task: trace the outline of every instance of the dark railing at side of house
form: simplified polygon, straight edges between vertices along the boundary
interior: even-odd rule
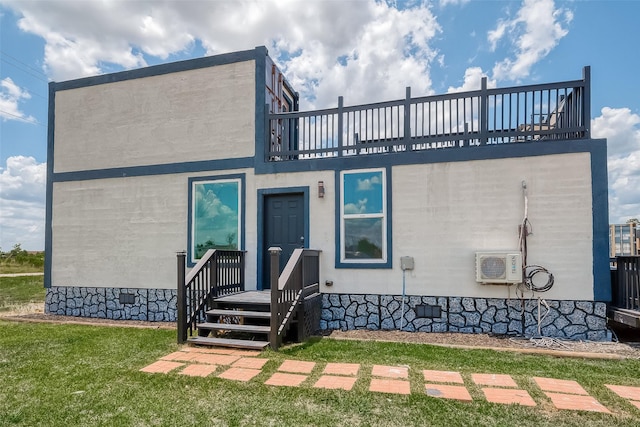
[[[244,251],[222,250],[209,249],[188,274],[185,274],[186,268],[186,255],[183,251],[177,254],[177,319],[178,343],[184,343],[192,335],[197,322],[205,320],[205,311],[210,308],[213,298],[244,291],[245,285]]]
[[[615,260],[615,269],[612,269],[612,305],[618,308],[630,310],[640,311],[640,256],[619,256],[612,259],[612,264]]]
[[[411,97],[411,88],[406,88],[406,99],[355,106],[344,106],[342,97],[338,97],[338,107],[315,111],[266,114],[266,161],[296,160],[454,148],[544,140],[561,140],[590,138],[590,67],[584,67],[582,80],[504,88],[487,88],[487,79],[483,78],[480,90],[414,98]]]
[[[306,297],[319,292],[319,250],[305,249],[295,249],[287,263],[281,275],[278,274],[281,248],[270,248],[271,288],[271,315],[270,334],[269,338],[271,347],[276,350],[281,346],[283,338],[289,329],[294,318],[298,321],[298,341],[304,340],[305,313],[304,304]]]

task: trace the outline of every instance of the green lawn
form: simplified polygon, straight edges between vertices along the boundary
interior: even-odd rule
[[[45,290],[43,286],[43,276],[23,276],[21,277],[0,277],[0,313],[8,311],[18,306],[30,303],[44,303],[45,297]]]
[[[590,361],[522,355],[481,350],[463,350],[413,344],[361,342],[316,339],[302,345],[285,348],[278,353],[268,351],[263,354],[270,359],[260,375],[247,383],[239,383],[214,377],[194,378],[172,373],[165,375],[139,372],[140,368],[177,349],[174,331],[89,326],[15,323],[0,320],[0,425],[47,426],[236,426],[255,425],[294,426],[421,426],[437,425],[454,426],[638,426],[640,412],[603,386],[608,383],[640,386],[640,360]],[[323,362],[357,362],[363,365],[354,389],[349,391],[315,389],[310,386],[322,372],[318,367],[301,388],[270,387],[263,384],[285,358]],[[555,410],[531,380],[531,376],[545,376],[578,380],[588,392],[615,413],[611,415]],[[486,403],[479,387],[472,385],[469,375],[476,373],[508,373],[539,402],[547,402],[532,408]],[[436,399],[424,395],[421,369],[460,370],[474,399],[471,403]],[[413,394],[406,396],[372,393],[367,390],[372,364],[409,365]]]

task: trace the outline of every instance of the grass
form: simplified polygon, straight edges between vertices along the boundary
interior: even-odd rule
[[[637,426],[640,412],[604,387],[608,383],[640,386],[640,360],[611,361],[581,360],[522,355],[481,350],[462,350],[415,344],[363,342],[317,339],[276,352],[266,351],[262,356],[270,358],[261,374],[245,384],[212,377],[194,378],[172,372],[166,375],[139,372],[140,368],[177,349],[174,331],[73,325],[27,324],[0,320],[0,425],[43,426],[214,426],[278,425],[283,426],[421,426],[437,425],[458,426],[598,426],[602,425]],[[533,375],[575,379],[615,414],[611,415],[555,410],[531,380]],[[479,387],[472,385],[470,374],[477,373],[508,373],[541,404],[534,408],[493,404],[486,402]],[[424,394],[421,369],[457,370],[461,373],[475,401],[468,403],[430,398]],[[413,394],[406,396],[372,393],[367,390],[372,364],[409,365]],[[320,374],[322,362],[357,362],[363,365],[354,389],[349,391],[315,389],[310,386]],[[270,387],[263,384],[286,358],[321,362],[301,388]]]
[[[44,303],[45,297],[45,290],[43,284],[43,276],[22,276],[20,277],[0,277],[0,313],[13,310],[17,307],[31,303]]]
[[[0,262],[0,274],[7,274],[30,273],[43,273],[43,266],[36,266],[27,264],[23,264],[8,262]]]

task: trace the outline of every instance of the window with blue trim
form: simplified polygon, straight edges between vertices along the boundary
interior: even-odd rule
[[[347,264],[382,264],[387,262],[387,218],[386,169],[368,169],[355,171],[345,171],[340,174],[341,185],[340,214],[340,262]]]
[[[241,223],[241,179],[221,179],[215,180],[191,181],[191,234],[190,261],[195,262],[202,257],[208,249],[217,249],[236,250],[240,248],[242,228]]]

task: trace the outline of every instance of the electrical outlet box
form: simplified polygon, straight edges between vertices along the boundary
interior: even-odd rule
[[[413,270],[414,268],[414,258],[409,256],[405,256],[400,258],[401,268],[403,271],[408,270]]]

